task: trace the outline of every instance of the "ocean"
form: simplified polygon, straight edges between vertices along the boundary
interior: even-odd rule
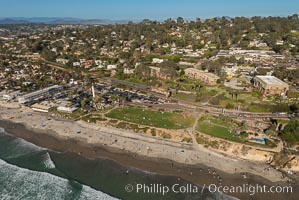
[[[170,187],[176,183],[183,185],[191,184],[174,176],[165,176],[136,169],[121,165],[109,159],[88,159],[78,155],[66,152],[62,153],[56,152],[40,147],[9,134],[2,128],[0,128],[0,200],[82,200],[139,199],[191,199],[215,200],[230,199],[235,199],[228,196],[217,193],[210,193],[205,190],[201,193],[191,194],[179,194],[171,192],[164,195],[152,193],[136,192],[127,192],[125,186],[129,184],[133,186],[137,184],[150,185],[154,183]]]

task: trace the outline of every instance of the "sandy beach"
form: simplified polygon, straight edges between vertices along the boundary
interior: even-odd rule
[[[75,122],[71,120],[59,119],[49,115],[37,113],[28,108],[24,107],[20,108],[18,104],[11,104],[1,103],[0,108],[0,126],[6,129],[6,131],[40,146],[60,152],[72,152],[90,158],[104,157],[114,160],[123,165],[167,175],[177,176],[200,185],[206,184],[217,183],[217,181],[212,174],[213,171],[223,179],[223,184],[232,185],[236,185],[244,183],[257,183],[269,185],[286,185],[286,179],[281,179],[281,172],[274,169],[263,163],[252,162],[245,160],[234,159],[212,151],[203,147],[194,149],[193,145],[187,144],[182,144],[136,134],[131,132],[110,127],[104,127],[79,121]],[[240,199],[247,199],[248,194],[237,194]],[[242,178],[243,173],[248,174],[246,179]],[[279,199],[275,193],[271,199]]]

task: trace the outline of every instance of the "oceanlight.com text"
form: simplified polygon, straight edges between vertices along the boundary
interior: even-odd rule
[[[266,193],[289,194],[294,192],[292,186],[280,186],[278,185],[274,186],[270,186],[255,184],[244,184],[237,186],[224,186],[213,184],[207,185],[205,184],[201,187],[191,184],[187,184],[183,185],[179,184],[174,184],[170,186],[157,183],[158,184],[140,184],[127,184],[125,187],[126,192],[134,192],[142,194],[158,194],[165,195],[169,193],[192,194],[196,194],[205,192],[218,193],[224,193],[228,194],[241,193],[249,194],[251,196],[258,194]]]

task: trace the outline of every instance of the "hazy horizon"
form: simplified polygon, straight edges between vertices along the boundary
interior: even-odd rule
[[[97,19],[118,20],[140,20],[144,19],[157,20],[159,21],[171,18],[183,17],[184,19],[189,20],[200,18],[204,19],[223,16],[232,17],[241,16],[248,17],[259,16],[263,17],[270,16],[282,16],[284,17],[298,13],[299,9],[299,3],[293,0],[263,0],[253,0],[249,1],[229,0],[225,1],[221,0],[213,0],[209,1],[197,0],[188,0],[184,1],[172,0],[174,1],[166,0],[162,1],[154,0],[144,2],[136,0],[129,0],[125,1],[117,0],[112,1],[104,0],[99,1],[95,0],[84,1],[78,0],[54,0],[50,1],[30,0],[25,1],[19,0],[12,0],[8,1],[0,2],[0,18],[11,18],[15,17],[34,18],[51,18],[55,17],[60,18]]]
[[[215,18],[228,17],[228,18],[243,17],[249,18],[256,17],[280,17],[286,17],[291,16],[296,14],[299,15],[298,13],[291,13],[287,15],[275,15],[261,16],[257,15],[251,16],[241,16],[243,15],[237,16],[214,16],[205,18],[199,17],[189,18],[185,18],[181,16],[177,16],[168,18],[158,19],[143,18],[137,19],[133,19],[129,18],[125,19],[119,19],[99,18],[81,18],[69,16],[65,16],[59,17],[60,16],[46,17],[47,16],[43,17],[38,16],[30,17],[16,16],[4,17],[0,17],[0,19],[22,19],[26,20],[31,19],[48,19],[49,21],[52,19],[57,19],[76,20],[102,20],[121,21],[140,21],[145,20],[158,21],[162,21],[160,22],[170,19],[176,20],[178,17],[182,17],[184,20],[189,21],[195,20],[198,18],[202,19],[202,20]]]

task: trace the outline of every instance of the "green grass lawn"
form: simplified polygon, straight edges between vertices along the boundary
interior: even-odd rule
[[[285,103],[279,104],[279,103],[263,101],[263,102],[258,103],[254,103],[248,106],[248,111],[253,112],[289,112],[289,105]]]
[[[259,112],[257,113],[262,112],[270,112],[270,110],[265,107],[258,106],[254,105],[250,105],[248,108],[248,111],[251,112]]]
[[[254,92],[250,93],[242,93],[238,95],[238,99],[241,100],[245,100],[247,102],[259,102],[262,100],[259,98],[259,94],[257,92]]]
[[[201,132],[209,135],[217,137],[228,140],[236,142],[243,142],[242,140],[233,134],[226,128],[221,126],[217,126],[216,124],[212,123],[211,124],[208,120],[204,120],[199,122],[197,127],[196,129]]]
[[[233,124],[231,124],[231,123],[218,118],[210,117],[208,117],[208,121],[209,120],[213,123],[217,125],[224,126],[233,126]]]
[[[273,148],[277,146],[276,144],[269,140],[266,140],[266,145],[262,145],[248,141],[247,139],[247,135],[242,134],[238,135],[235,135],[231,133],[229,129],[233,129],[236,125],[235,123],[224,120],[219,118],[215,118],[210,116],[206,116],[205,118],[200,119],[196,128],[196,130],[197,130],[205,134],[209,135],[223,139],[235,142],[244,143],[248,145],[260,147],[271,148]]]
[[[195,102],[196,96],[195,94],[189,94],[179,93],[173,96],[173,97],[180,100],[186,101]]]
[[[183,117],[183,115],[179,113],[175,113],[165,112],[146,110],[141,108],[118,108],[105,115],[108,117],[116,119],[134,123],[144,125],[156,127],[160,128],[175,129],[181,129],[185,128],[190,127],[193,125],[195,119],[191,116],[187,117]]]

